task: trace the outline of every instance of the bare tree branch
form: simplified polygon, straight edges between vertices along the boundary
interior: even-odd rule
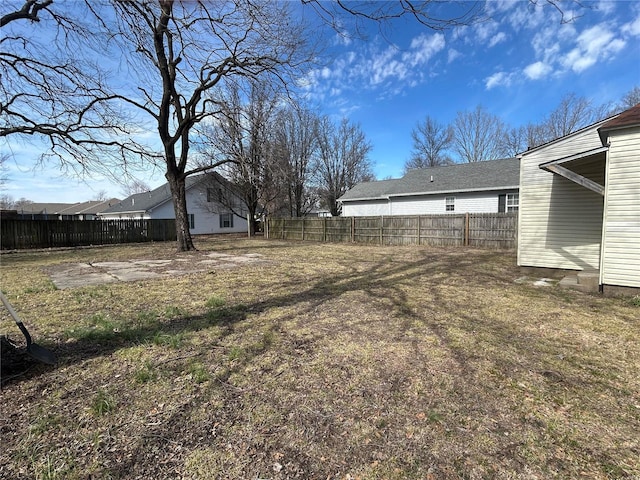
[[[53,3],[53,0],[26,0],[23,6],[18,10],[13,11],[3,15],[0,18],[0,27],[3,27],[13,21],[24,19],[36,22],[40,22],[39,11],[45,9]]]

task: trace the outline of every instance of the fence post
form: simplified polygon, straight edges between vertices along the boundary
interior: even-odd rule
[[[417,245],[419,246],[421,243],[421,217],[422,216],[418,215],[417,222]]]
[[[323,217],[323,242],[326,242],[327,240],[327,221],[327,217]]]
[[[285,237],[285,228],[286,218],[283,217],[282,224],[282,239],[286,238]]]
[[[355,243],[355,218],[353,215],[351,218],[351,242],[354,243]]]
[[[303,216],[302,221],[301,229],[302,237],[302,241],[306,240],[305,239],[305,230],[304,228],[305,224],[305,220]]]
[[[380,216],[380,244],[382,247],[383,243],[383,239],[384,233],[383,231],[384,227],[384,216]]]
[[[469,223],[470,217],[469,219],[470,214],[467,212],[465,215],[464,239],[464,246],[469,246],[470,230],[470,221]]]

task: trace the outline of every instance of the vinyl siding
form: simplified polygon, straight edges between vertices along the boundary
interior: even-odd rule
[[[346,217],[349,216],[374,216],[389,215],[390,208],[387,200],[373,200],[369,201],[354,201],[344,202],[341,215]]]
[[[498,212],[498,196],[500,192],[475,192],[473,193],[455,193],[422,197],[398,197],[392,198],[391,211],[391,215],[437,214],[458,213],[491,213]],[[455,197],[454,212],[446,211],[446,197]],[[511,193],[516,191],[508,191]]]
[[[640,128],[610,132],[610,147],[607,173],[605,221],[603,231],[604,244],[601,276],[603,284],[632,287],[640,287]]]
[[[498,213],[498,198],[501,193],[517,193],[517,190],[505,190],[503,191],[459,193],[417,196],[391,197],[390,201],[374,201],[344,202],[342,216],[367,216],[390,215],[417,215],[463,213]],[[455,208],[453,212],[446,210],[446,197],[455,197]]]
[[[522,155],[520,167],[520,197],[517,265],[580,270],[598,269],[599,265],[604,201],[602,196],[559,176],[538,168],[541,163],[559,159],[602,146],[597,130],[600,123],[549,145]],[[604,185],[604,153],[601,160],[581,164],[580,168],[571,168],[579,173],[599,183]]]
[[[188,214],[194,214],[194,228],[190,230],[191,234],[240,233],[247,232],[247,219],[234,215],[233,228],[220,228],[220,224],[219,213],[225,213],[230,211],[216,202],[206,202],[207,197],[205,185],[197,185],[186,191],[187,208]],[[175,218],[173,202],[169,201],[162,204],[150,212],[150,218],[157,219]]]

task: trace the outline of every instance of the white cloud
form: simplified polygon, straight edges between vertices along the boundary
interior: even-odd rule
[[[390,77],[395,77],[400,80],[404,78],[407,73],[406,66],[394,59],[397,53],[397,49],[393,47],[388,47],[387,49],[375,55],[368,61],[369,65],[369,70],[371,73],[369,79],[371,84],[377,85],[383,82]]]
[[[630,34],[628,35],[635,36],[640,36],[640,13],[635,19],[630,22],[623,25],[621,29],[623,33]]]
[[[499,26],[498,22],[492,21],[477,24],[474,29],[477,39],[483,42],[488,39],[492,37],[495,33],[498,30]]]
[[[495,0],[490,2],[487,2],[486,9],[489,15],[493,16],[497,13],[501,13],[506,12],[510,10],[518,4],[518,0]]]
[[[564,67],[578,73],[583,71],[597,63],[597,62],[617,53],[626,45],[625,41],[617,37],[606,27],[600,24],[592,27],[582,32],[577,39],[577,45],[562,58],[561,62]]]
[[[341,31],[337,33],[336,34],[334,38],[334,44],[338,45],[347,46],[351,45],[352,43],[352,39],[349,33],[345,31]]]
[[[492,47],[506,40],[507,36],[504,32],[500,32],[493,36],[488,45],[490,49]]]
[[[451,63],[452,62],[456,59],[462,56],[462,52],[461,54],[458,50],[452,48],[448,50],[448,54],[447,63]]]
[[[614,1],[610,0],[600,0],[596,6],[595,7],[596,10],[606,15],[609,15],[615,11],[616,6]]]
[[[541,3],[527,2],[518,2],[518,7],[511,10],[506,19],[506,20],[516,32],[523,30],[537,30],[543,25],[549,23],[549,19]]]
[[[512,84],[514,77],[514,73],[501,72],[497,72],[490,76],[485,79],[485,86],[487,90],[491,89],[498,86],[504,86],[508,87]]]
[[[423,65],[427,63],[433,56],[445,48],[445,43],[444,34],[438,33],[430,36],[422,34],[412,39],[409,51],[404,53],[402,57],[404,61],[408,61],[412,66]]]
[[[539,61],[529,65],[524,69],[524,73],[529,79],[536,80],[544,77],[551,73],[553,68],[543,62]]]
[[[561,50],[561,44],[574,43],[578,34],[573,25],[565,24],[566,25],[551,24],[546,27],[541,29],[533,36],[532,45],[537,58],[541,59],[548,64],[555,63]]]

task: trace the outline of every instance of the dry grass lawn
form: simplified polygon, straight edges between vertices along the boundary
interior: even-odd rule
[[[55,368],[33,363],[22,351],[5,347],[2,356],[0,479],[290,479],[455,479],[640,478],[640,300],[615,299],[514,282],[524,274],[515,266],[515,254],[480,250],[321,244],[239,239],[198,239],[199,253],[175,254],[173,243],[2,255],[1,287],[40,344],[56,351],[60,361]],[[189,258],[211,253],[260,253],[267,262],[155,280],[56,290],[46,273],[53,265],[111,260]],[[24,341],[5,311],[1,312],[0,333],[19,343]]]

